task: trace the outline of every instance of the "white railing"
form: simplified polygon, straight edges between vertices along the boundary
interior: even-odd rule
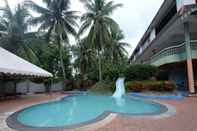
[[[177,45],[169,47],[166,48],[157,53],[153,56],[151,57],[151,61],[155,61],[163,57],[176,54],[184,53],[185,51],[185,41],[184,43]],[[197,50],[197,40],[192,40],[191,43],[191,49],[193,50]]]

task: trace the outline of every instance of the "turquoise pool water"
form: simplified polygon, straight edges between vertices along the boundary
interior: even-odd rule
[[[112,112],[123,113],[137,115],[141,114],[160,113],[161,111],[161,105],[153,103],[146,102],[141,100],[132,99],[131,97],[127,96],[126,96],[121,99],[115,99],[110,96],[88,95],[78,95],[74,96],[66,97],[65,98],[59,101],[33,106],[24,110],[18,114],[17,119],[19,122],[27,126],[36,127],[64,127],[74,125],[76,125],[93,120],[107,111]]]

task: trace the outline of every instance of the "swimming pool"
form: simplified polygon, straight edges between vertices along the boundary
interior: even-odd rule
[[[51,102],[43,104],[36,105],[25,109],[17,113],[16,118],[18,122],[25,126],[34,127],[34,128],[51,127],[67,127],[89,122],[96,119],[97,118],[103,114],[107,112],[110,113],[108,112],[118,113],[126,115],[149,115],[158,114],[163,112],[167,109],[165,107],[159,104],[142,100],[132,98],[128,96],[124,96],[123,98],[119,99],[112,98],[111,96],[97,95],[92,95],[89,94],[85,95],[75,95],[67,97],[64,98],[58,101]]]

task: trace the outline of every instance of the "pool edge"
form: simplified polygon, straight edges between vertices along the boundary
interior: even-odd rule
[[[88,128],[94,128],[95,125],[98,129],[99,128],[102,127],[107,124],[114,120],[118,115],[120,115],[126,117],[130,117],[149,118],[158,119],[171,116],[175,113],[174,112],[176,113],[176,109],[175,109],[171,106],[157,101],[153,101],[145,100],[145,101],[160,105],[162,108],[161,112],[153,113],[137,114],[125,113],[111,112],[107,111],[102,113],[101,115],[96,118],[92,120],[81,123],[74,125],[62,127],[33,127],[24,125],[17,120],[17,115],[26,109],[40,104],[44,104],[49,102],[53,102],[59,100],[60,100],[66,97],[70,97],[74,95],[70,95],[68,96],[62,97],[58,99],[46,102],[35,104],[18,111],[9,116],[6,120],[6,122],[8,126],[9,127],[16,130],[25,131],[63,131],[61,130],[69,131],[74,129],[75,130],[85,129],[87,131]],[[97,127],[98,125],[99,127]],[[172,110],[174,111],[171,111]],[[106,122],[107,120],[107,123]]]

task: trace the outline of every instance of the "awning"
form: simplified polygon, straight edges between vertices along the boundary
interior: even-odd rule
[[[8,51],[0,47],[0,74],[2,74],[10,76],[12,75],[17,76],[37,77],[50,77],[54,76],[52,74],[37,66],[23,59]]]

